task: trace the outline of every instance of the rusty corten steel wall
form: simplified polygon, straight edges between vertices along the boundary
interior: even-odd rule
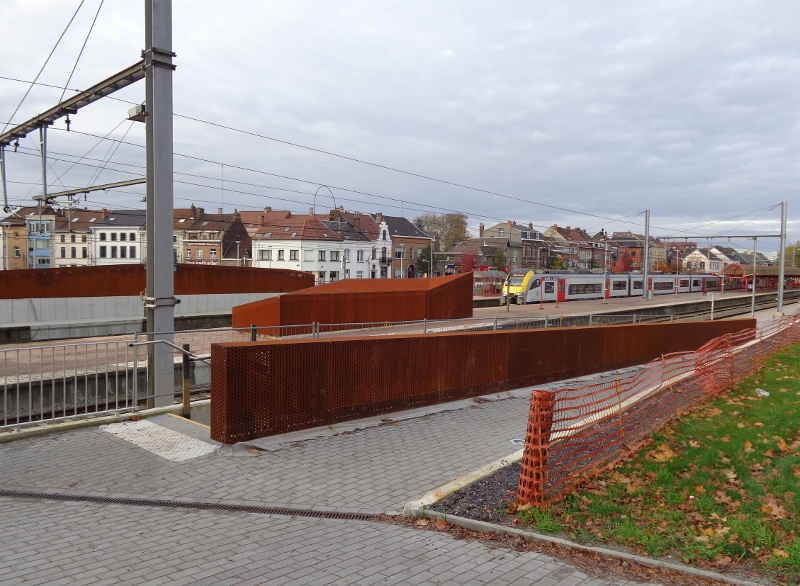
[[[708,341],[725,334],[755,328],[755,320],[653,324],[519,331],[397,336],[212,344],[212,391],[211,438],[217,441],[230,443],[481,395],[646,362],[663,354],[698,348]]]
[[[472,274],[465,274],[431,279],[350,279],[296,292],[275,298],[255,302],[234,307],[232,311],[232,327],[248,327],[253,324],[260,326],[280,326],[316,323],[326,324],[392,322],[431,319],[448,319],[469,317],[473,316],[472,297]]]
[[[95,267],[78,267],[6,271],[3,277],[3,286],[0,290],[0,298],[8,299],[35,298],[128,296],[138,296],[146,287],[146,272],[143,264],[131,265],[115,265]],[[291,270],[202,265],[179,265],[174,274],[175,295],[275,292],[291,292],[310,287],[314,284],[313,275]]]

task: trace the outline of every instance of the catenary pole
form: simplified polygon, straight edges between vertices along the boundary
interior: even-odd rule
[[[779,252],[779,272],[778,287],[777,306],[776,310],[778,314],[782,314],[783,310],[783,294],[785,274],[786,254],[785,255],[786,245],[786,235],[787,213],[787,202],[782,202],[781,207],[781,231]]]
[[[147,320],[147,331],[151,340],[173,343],[174,319],[174,287],[172,241],[173,213],[173,142],[172,59],[175,55],[172,51],[172,0],[145,0],[145,42],[144,61],[146,89],[147,213],[147,284],[145,304]],[[148,405],[154,407],[172,405],[174,390],[173,348],[164,343],[148,344]]]
[[[645,211],[645,235],[643,267],[643,299],[649,299],[648,281],[649,263],[649,235],[650,213],[649,209]]]

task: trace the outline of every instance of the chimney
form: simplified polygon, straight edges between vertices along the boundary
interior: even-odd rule
[[[309,208],[309,215],[314,215],[314,208],[315,207],[311,206]]]
[[[337,236],[341,241],[343,238],[343,232],[340,230],[338,230],[337,232]]]
[[[340,212],[344,212],[345,210],[344,206],[340,206],[337,208]]]
[[[354,221],[356,230],[360,232],[361,231],[360,220],[360,213],[355,211],[354,216]]]
[[[271,212],[272,210],[273,209],[269,206],[266,206],[264,209],[265,212]]]
[[[218,208],[217,214],[218,213],[220,215],[224,214],[223,213],[223,208]]]
[[[259,225],[262,225],[262,227],[265,223],[265,216],[261,215],[260,217],[259,215]]]
[[[529,222],[528,226],[529,230],[533,230],[533,227],[532,222]]]
[[[512,227],[514,224],[514,222],[510,221],[508,221],[506,222],[507,226]]]
[[[195,219],[197,215],[197,209],[194,204],[192,204],[191,209],[191,219]]]
[[[377,212],[376,215],[376,222],[377,224],[381,224],[383,221],[383,216],[381,212]]]
[[[484,234],[484,225],[485,224],[481,223],[479,225],[479,237],[482,238],[483,238]]]
[[[101,213],[101,217],[103,218],[107,218],[108,216],[108,211],[106,208],[102,208]]]

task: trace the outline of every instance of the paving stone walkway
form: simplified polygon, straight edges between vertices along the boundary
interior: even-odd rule
[[[604,577],[589,576],[565,562],[536,553],[520,553],[384,522],[323,519],[249,513],[5,497],[0,498],[0,577],[3,584],[361,584],[517,584],[587,586],[634,584]],[[398,513],[409,500],[519,449],[508,440],[524,437],[529,402],[525,399],[510,398],[328,437],[300,441],[254,455],[237,457],[212,454],[173,462],[96,427],[0,444],[0,490],[46,493],[326,510],[343,512]]]

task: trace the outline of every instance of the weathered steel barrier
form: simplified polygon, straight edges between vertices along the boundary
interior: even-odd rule
[[[211,437],[218,442],[230,443],[493,393],[646,362],[667,353],[693,350],[722,335],[755,328],[755,319],[714,322],[668,323],[527,330],[411,335],[214,344],[211,350],[211,390],[212,394]]]

